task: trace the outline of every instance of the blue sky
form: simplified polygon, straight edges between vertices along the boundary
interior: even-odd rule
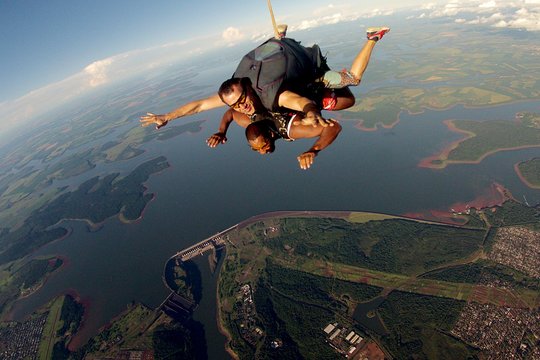
[[[270,30],[270,21],[265,0],[239,0],[230,2],[219,0],[161,0],[157,1],[137,0],[91,1],[69,0],[0,0],[0,42],[2,57],[0,77],[5,85],[0,90],[0,102],[17,98],[35,89],[60,80],[81,70],[93,62],[135,49],[147,48],[180,40],[221,33],[228,27],[242,28],[255,27]],[[273,4],[277,19],[294,18],[296,22],[301,21],[301,16],[308,20],[317,11],[330,2],[315,0],[274,0]],[[376,4],[382,9],[394,8],[399,1],[389,1]],[[351,1],[364,8],[374,8],[369,1]],[[410,0],[402,3],[421,3],[421,1]],[[340,5],[345,5],[348,1],[342,1]]]
[[[258,41],[272,33],[266,0],[240,0],[227,2],[222,0],[160,0],[152,2],[147,0],[84,0],[0,0],[0,78],[3,85],[0,89],[0,112],[5,116],[0,121],[0,133],[7,124],[22,121],[67,101],[73,96],[108,83],[163,64],[217,46],[230,46],[243,41]],[[435,0],[428,3],[424,0],[383,0],[376,2],[364,0],[331,1],[327,0],[272,0],[277,21],[288,23],[291,30],[389,14],[401,8],[414,7],[422,17],[453,17],[457,21],[466,21],[461,18],[463,13],[476,13],[478,23],[502,27],[523,28],[532,31],[540,31],[540,0]]]

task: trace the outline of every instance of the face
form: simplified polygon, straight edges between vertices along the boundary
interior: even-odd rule
[[[251,95],[251,89],[247,86],[243,87],[239,83],[232,86],[233,91],[229,94],[223,96],[223,100],[228,106],[237,111],[243,113],[247,115],[253,115],[255,112],[255,108],[252,96]]]
[[[268,139],[262,136],[260,136],[249,142],[249,144],[253,151],[256,151],[261,154],[267,154],[272,153],[275,149],[274,139]]]

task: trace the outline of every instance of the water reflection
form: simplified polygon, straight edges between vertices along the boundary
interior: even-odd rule
[[[366,328],[380,335],[386,335],[387,332],[377,312],[377,309],[382,302],[384,302],[385,298],[381,296],[367,302],[358,304],[353,314],[353,319]]]

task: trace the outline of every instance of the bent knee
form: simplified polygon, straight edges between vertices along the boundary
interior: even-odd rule
[[[337,89],[336,91],[327,89],[324,94],[322,100],[322,109],[329,111],[334,111],[346,109],[352,107],[355,103],[355,98],[353,94],[347,89]]]
[[[355,105],[355,100],[354,96],[352,97],[348,97],[338,98],[338,100],[336,106],[334,110],[341,110],[349,108]]]

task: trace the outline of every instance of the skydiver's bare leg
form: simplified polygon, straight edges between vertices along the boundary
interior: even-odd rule
[[[367,36],[368,40],[365,44],[362,49],[358,54],[352,64],[350,71],[356,78],[360,81],[368,65],[373,49],[375,46],[376,42],[380,40],[384,35],[390,31],[390,28],[386,27],[373,27],[367,29]]]
[[[367,41],[355,58],[351,66],[350,70],[334,71],[331,70],[326,72],[322,78],[326,88],[339,89],[349,86],[355,86],[359,84],[364,73],[368,65],[374,48],[377,41],[381,39],[384,35],[391,30],[387,27],[379,27],[375,28],[369,28],[367,31]]]
[[[364,73],[368,65],[374,48],[377,41],[381,39],[391,29],[387,27],[375,27],[367,29],[367,41],[355,58],[351,66],[350,70],[334,71],[331,70],[326,72],[322,80],[325,84],[325,89],[322,100],[322,108],[331,111],[342,110],[353,106],[355,102],[355,98],[348,86],[355,86],[359,84]]]
[[[350,72],[354,75],[356,79],[361,80],[362,77],[369,63],[369,61],[376,43],[376,41],[372,40],[368,40],[363,47],[354,60],[351,67]]]

